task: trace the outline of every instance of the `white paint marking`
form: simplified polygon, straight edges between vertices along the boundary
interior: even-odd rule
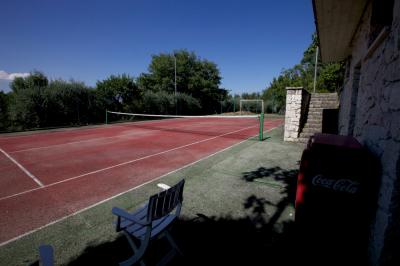
[[[22,192],[7,196],[0,198],[0,201],[3,200],[12,198],[21,195],[38,190],[39,189],[50,187],[59,184],[63,183],[80,178],[86,176],[101,172],[102,172],[115,168],[119,167],[139,161],[143,160],[160,155],[173,151],[191,146],[204,142],[211,140],[228,135],[236,133],[257,126],[249,126],[251,127],[242,128],[242,129],[226,133],[213,137],[198,141],[177,147],[167,150],[139,158],[118,164],[107,167],[90,172],[73,177],[61,180],[62,181],[55,182],[42,187],[24,191]]]
[[[99,125],[83,126],[74,128],[68,127],[70,128],[63,128],[53,129],[47,130],[43,129],[35,131],[30,131],[14,133],[6,133],[6,135],[1,137],[1,140],[5,140],[23,138],[35,136],[43,136],[50,135],[54,133],[63,133],[81,131],[85,132],[94,130],[105,129],[115,127],[124,127],[123,124],[129,124],[129,122],[125,122],[123,123],[113,124],[103,125]]]
[[[137,186],[117,194],[87,207],[68,215],[53,221],[47,224],[25,233],[4,242],[0,243],[0,247],[1,247],[26,236],[36,232],[47,227],[62,221],[68,218],[83,212],[99,205],[113,199],[118,197],[124,194],[135,190],[141,187],[158,180],[164,177],[184,169],[206,159],[207,159],[217,154],[221,153],[225,151],[241,144],[257,135],[254,135],[242,141],[209,155],[198,160],[183,166],[158,177],[141,184]],[[280,126],[275,127],[270,129],[271,130],[264,131],[264,133],[268,132]]]
[[[74,144],[89,142],[101,140],[116,138],[120,138],[129,136],[136,135],[148,134],[148,132],[144,132],[140,133],[134,132],[134,133],[118,135],[116,136],[105,137],[93,138],[85,140],[76,141],[57,144],[45,146],[31,148],[18,150],[12,151],[9,153],[17,153],[35,150],[44,149],[50,148],[57,147]],[[106,143],[109,144],[110,142]]]
[[[147,134],[148,132],[149,131],[138,134],[140,133],[135,132],[127,134],[123,134],[114,136],[106,137],[92,138],[84,140],[76,141],[69,142],[51,145],[38,147],[30,148],[19,150],[12,151],[9,153],[15,153],[28,151],[32,150],[43,149],[62,146],[67,145],[81,143],[94,141],[106,139],[123,137],[127,136],[136,135]],[[153,122],[155,121],[136,121],[138,122],[134,122],[134,125]],[[125,126],[118,124],[120,125],[107,125],[110,127],[121,127],[126,128]],[[164,129],[159,129],[155,130],[151,130],[151,132],[157,131],[161,131]],[[14,136],[17,137],[27,137],[25,136]],[[123,124],[132,124],[130,123],[120,123]],[[68,132],[66,131],[59,131],[62,132]],[[95,129],[100,129],[98,128],[92,128]],[[33,136],[31,135],[26,135],[29,136]],[[99,128],[102,129],[104,128]],[[85,130],[87,129],[82,129]]]
[[[166,128],[156,129],[152,129],[141,133],[135,132],[127,134],[123,134],[114,136],[106,137],[93,138],[82,140],[63,143],[45,146],[37,147],[30,148],[12,151],[9,152],[10,154],[24,152],[28,151],[44,149],[63,146],[66,145],[76,144],[95,141],[109,139],[116,138],[120,138],[129,136],[136,135],[148,134],[149,132],[168,130],[178,129],[181,127],[168,127]],[[127,124],[137,125],[150,123],[159,122],[161,121],[137,121],[132,123],[132,122]],[[110,126],[117,127],[121,127],[125,128],[124,126],[118,125],[112,125]],[[24,136],[14,136],[16,137],[20,137],[33,136],[31,135],[28,135]],[[214,118],[217,117],[230,117],[228,116],[214,116]],[[174,120],[178,120],[175,118],[173,119],[169,119],[169,121]],[[254,116],[249,116],[252,117],[256,117]],[[63,132],[67,132],[65,131],[60,131]],[[184,127],[185,125],[181,126]]]
[[[37,183],[41,188],[45,187],[42,182],[31,173],[24,167],[2,149],[0,149],[0,153],[1,152],[9,159],[15,164],[27,175]]]

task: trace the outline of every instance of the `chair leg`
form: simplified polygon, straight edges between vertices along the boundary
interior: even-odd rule
[[[157,264],[157,266],[163,266],[167,265],[170,261],[172,259],[173,259],[176,254],[183,256],[183,254],[174,240],[170,233],[167,230],[161,234],[160,237],[160,238],[165,236],[167,239],[172,248]]]
[[[158,266],[164,266],[168,264],[174,257],[176,254],[177,253],[175,249],[171,249],[170,252],[169,252],[155,265]]]
[[[165,231],[165,235],[169,242],[172,247],[176,250],[179,255],[183,256],[183,253],[182,252],[169,232],[167,231]]]
[[[124,261],[119,263],[120,266],[129,266],[134,264],[140,261],[140,265],[143,266],[145,266],[145,264],[142,258],[148,245],[148,241],[141,241],[141,243],[139,249],[128,232],[123,231],[123,232],[127,239],[134,253],[135,254],[128,259]]]

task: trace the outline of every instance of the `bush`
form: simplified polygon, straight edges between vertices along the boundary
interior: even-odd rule
[[[172,114],[191,115],[200,113],[201,107],[200,102],[192,96],[182,93],[177,93],[176,99],[174,94],[170,94],[164,91],[154,92],[149,90],[143,93],[143,98],[142,103],[143,105],[142,110],[144,113],[159,114]]]

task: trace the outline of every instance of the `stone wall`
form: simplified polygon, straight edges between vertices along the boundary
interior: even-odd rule
[[[302,115],[305,112],[302,112],[303,100],[303,96],[306,91],[301,87],[287,87],[286,102],[285,118],[284,141],[296,141],[298,140],[300,128],[302,120]]]
[[[371,1],[363,17],[360,26],[353,39],[352,46],[352,55],[348,60],[345,83],[340,95],[339,134],[345,135],[353,135],[380,159],[382,170],[379,192],[378,207],[371,234],[370,249],[370,261],[372,265],[383,265],[400,262],[400,255],[398,251],[400,244],[400,231],[399,227],[400,215],[400,136],[400,0],[395,0],[394,5],[392,26],[380,44],[374,49],[368,48],[369,28],[372,11]]]

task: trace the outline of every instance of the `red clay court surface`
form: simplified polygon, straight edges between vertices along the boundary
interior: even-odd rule
[[[199,160],[258,134],[259,129],[258,120],[254,118],[224,119],[197,118],[192,120],[182,119],[174,119],[146,122],[117,124],[90,128],[69,129],[58,131],[0,137],[0,246],[24,234],[83,209]],[[283,119],[265,120],[264,131],[283,125]]]

